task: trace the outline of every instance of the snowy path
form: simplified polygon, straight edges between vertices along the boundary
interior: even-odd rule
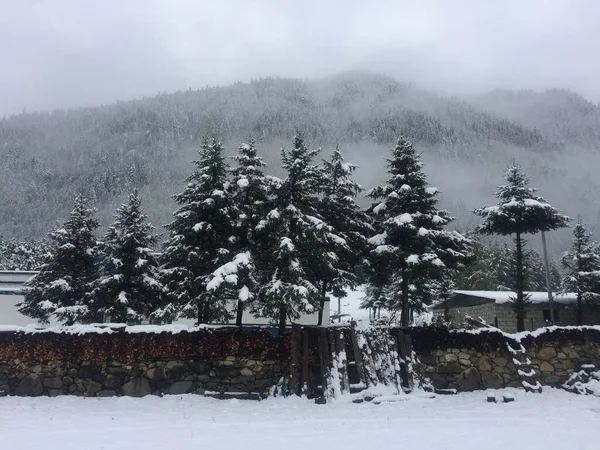
[[[278,399],[261,402],[221,401],[195,396],[148,397],[140,399],[126,398],[24,398],[12,397],[0,398],[0,450],[30,450],[141,449],[145,450],[230,449],[242,450],[280,448],[288,450],[389,449],[531,450],[542,449],[597,450],[600,446],[600,398],[578,396],[555,389],[540,395],[514,391],[515,403],[501,404],[486,403],[487,392],[481,392],[428,399],[414,397],[407,401],[377,405],[341,403],[321,406],[299,399]]]

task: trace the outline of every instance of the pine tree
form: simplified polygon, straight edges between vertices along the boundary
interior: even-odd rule
[[[494,243],[490,245],[486,245],[477,240],[473,240],[471,256],[466,262],[464,266],[456,272],[454,279],[456,289],[465,290],[499,290],[499,276],[500,268],[503,263],[503,256],[501,247]]]
[[[88,207],[87,200],[82,196],[78,196],[69,218],[62,227],[50,233],[49,236],[55,247],[40,271],[27,285],[24,290],[24,301],[18,305],[20,313],[47,323],[51,317],[68,325],[78,322],[96,321],[100,319],[92,313],[88,307],[91,297],[91,290],[98,277],[98,267],[95,260],[97,256],[97,242],[93,234],[100,224],[93,216],[96,210]]]
[[[260,265],[266,272],[266,283],[260,289],[259,300],[252,305],[252,312],[279,322],[279,333],[283,332],[287,320],[296,320],[301,313],[311,313],[320,305],[320,293],[314,282],[316,278],[310,266],[318,260],[319,266],[335,265],[336,255],[320,250],[329,247],[331,240],[339,237],[332,235],[332,230],[319,216],[317,195],[320,189],[321,174],[317,166],[312,162],[318,151],[309,151],[301,135],[297,134],[294,139],[293,148],[289,150],[282,148],[282,165],[287,174],[284,180],[274,181],[272,188],[272,208],[259,224],[258,229],[262,243],[261,248]]]
[[[447,323],[451,322],[450,311],[448,304],[448,301],[454,292],[455,288],[455,285],[450,274],[447,273],[435,284],[434,295],[438,300],[443,301],[444,305],[444,321]]]
[[[322,316],[327,293],[331,292],[334,296],[341,298],[345,296],[345,289],[349,287],[353,288],[357,286],[356,268],[366,259],[367,241],[367,235],[373,231],[368,214],[364,213],[356,202],[357,195],[363,191],[362,187],[350,178],[358,166],[345,162],[338,145],[329,160],[323,161],[322,170],[322,195],[318,206],[320,214],[326,224],[330,226],[333,232],[329,237],[327,248],[320,248],[321,252],[329,252],[335,255],[334,264],[321,265],[318,260],[310,266],[321,296],[318,325],[322,324]]]
[[[261,250],[256,228],[266,213],[266,209],[269,204],[269,180],[264,174],[262,170],[266,163],[257,154],[254,142],[250,140],[248,144],[242,144],[239,149],[239,154],[233,158],[239,165],[230,170],[232,177],[227,194],[231,203],[232,217],[232,239],[230,251],[231,259],[213,273],[207,285],[209,290],[237,300],[236,317],[236,325],[241,327],[244,309],[248,307],[252,301],[256,299],[260,284],[264,282],[263,273],[259,271],[255,263]]]
[[[15,240],[3,241],[0,236],[0,270],[19,270],[24,271],[39,270],[43,264],[48,254],[50,247],[48,243],[44,240],[39,241],[25,240]]]
[[[473,256],[462,270],[457,272],[455,282],[459,289],[466,290],[498,290],[515,291],[516,255],[515,249],[509,247],[506,243],[502,246],[495,243],[488,245],[476,242],[473,249]],[[523,252],[524,268],[526,275],[526,291],[545,291],[547,287],[545,269],[542,257],[537,251],[530,249]],[[551,287],[554,292],[560,287],[561,277],[554,260],[549,262]]]
[[[228,319],[226,299],[214,292],[208,290],[207,286],[214,272],[231,258],[230,252],[232,233],[232,212],[226,192],[229,187],[227,180],[227,166],[222,154],[223,150],[221,143],[214,139],[209,143],[205,141],[201,148],[199,160],[193,162],[197,169],[186,179],[188,183],[183,192],[173,197],[180,207],[174,214],[174,220],[166,226],[170,234],[163,253],[164,271],[163,283],[168,290],[170,298],[181,317],[197,319],[198,323]]]
[[[128,202],[117,209],[114,222],[108,229],[102,245],[103,260],[102,267],[104,274],[96,285],[90,307],[96,317],[110,317],[111,321],[130,323],[162,316],[165,311],[162,307],[163,293],[164,289],[160,282],[158,263],[153,251],[159,237],[154,232],[154,227],[149,223],[141,208],[141,199],[136,189],[129,197]]]
[[[484,222],[476,228],[481,233],[486,234],[515,235],[515,263],[514,284],[516,295],[514,302],[518,331],[524,331],[527,300],[528,299],[524,292],[527,284],[527,277],[524,261],[524,242],[523,235],[553,230],[567,226],[569,218],[562,215],[553,207],[540,197],[534,196],[537,189],[529,187],[529,180],[518,164],[514,163],[505,173],[507,184],[499,187],[496,196],[500,203],[496,206],[480,208],[473,212],[484,218]]]
[[[428,186],[421,162],[412,145],[406,138],[401,137],[393,151],[392,158],[386,161],[390,177],[386,185],[374,188],[367,195],[375,201],[368,211],[374,216],[374,225],[377,233],[368,240],[375,247],[371,252],[372,276],[376,279],[387,279],[399,282],[400,301],[394,306],[401,309],[401,326],[408,326],[410,318],[410,294],[411,286],[423,292],[430,280],[439,279],[447,269],[457,265],[469,255],[469,240],[457,232],[444,229],[453,219],[448,212],[436,209],[438,190]],[[389,275],[382,277],[378,272],[385,271]],[[413,303],[413,308],[419,306]]]
[[[565,253],[561,261],[566,274],[563,280],[561,290],[565,293],[574,291],[577,295],[577,325],[583,325],[583,303],[597,301],[600,299],[600,247],[598,243],[591,241],[591,234],[579,220],[573,230],[573,238],[570,252]]]

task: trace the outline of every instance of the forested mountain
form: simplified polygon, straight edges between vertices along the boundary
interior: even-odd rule
[[[269,166],[265,172],[279,174],[279,149],[282,143],[289,143],[297,130],[302,131],[312,147],[325,146],[324,158],[338,141],[344,148],[349,161],[359,164],[355,178],[368,188],[383,180],[384,159],[401,132],[412,140],[424,159],[430,182],[442,190],[442,204],[458,216],[457,225],[464,230],[475,222],[470,210],[492,200],[503,169],[515,158],[525,167],[544,197],[567,214],[580,217],[593,228],[599,219],[597,169],[600,165],[600,108],[570,91],[554,90],[538,93],[527,91],[496,91],[480,96],[461,99],[443,97],[381,75],[353,72],[318,80],[268,78],[229,86],[184,91],[91,108],[14,115],[0,119],[0,234],[5,238],[40,238],[67,216],[73,200],[81,191],[96,203],[103,226],[109,223],[114,209],[135,186],[146,199],[149,217],[158,227],[169,222],[175,206],[170,196],[180,191],[203,137],[222,138],[227,155],[234,155],[239,143],[252,136]],[[549,236],[557,251],[568,246],[568,232]]]

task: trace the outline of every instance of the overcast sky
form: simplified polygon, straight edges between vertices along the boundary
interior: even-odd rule
[[[354,69],[384,73],[422,86],[456,93],[500,87],[542,89],[548,87],[568,87],[600,102],[600,59],[597,52],[600,41],[600,1],[596,0],[380,0],[161,0],[0,0],[0,115],[19,111],[100,104],[181,89],[201,87],[272,75],[314,78]]]

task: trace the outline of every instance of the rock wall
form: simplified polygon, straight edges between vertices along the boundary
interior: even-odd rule
[[[57,332],[0,332],[0,395],[51,396],[66,394],[85,396],[108,396],[121,395],[132,396],[216,392],[236,392],[265,394],[287,371],[289,356],[289,337],[274,337],[265,330],[227,328],[169,332],[162,328],[131,328],[131,333],[121,329],[80,327]]]
[[[539,381],[542,385],[561,386],[574,371],[580,370],[583,365],[590,364],[600,367],[600,343],[592,340],[575,341],[555,340],[551,339],[547,341],[531,342],[524,346],[526,352],[521,355],[512,353],[506,344],[487,348],[452,347],[428,349],[416,354],[420,362],[417,366],[420,373],[431,380],[436,389],[456,389],[460,391],[470,391],[489,388],[494,389],[506,387],[521,387],[524,379],[530,382]],[[533,376],[524,378],[518,370],[526,371],[533,370]],[[512,349],[520,349],[519,343],[509,342]],[[517,362],[530,361],[526,369]]]
[[[207,391],[220,392],[265,393],[271,386],[275,385],[283,374],[284,363],[278,361],[268,360],[262,361],[244,358],[228,357],[223,359],[205,360],[180,360],[158,361],[146,363],[126,364],[115,361],[96,363],[90,361],[76,362],[52,361],[43,363],[16,359],[0,363],[0,395],[38,396],[43,395],[54,396],[67,394],[81,396],[110,396],[121,395],[139,397],[147,395],[178,394],[192,393],[203,394]]]
[[[263,329],[218,328],[184,331],[158,327],[88,329],[79,327],[52,332],[10,331],[0,332],[0,395],[57,395],[106,396],[123,395],[132,396],[216,392],[220,393],[235,392],[264,394],[284,376],[289,376],[291,363],[290,335],[275,337]],[[430,379],[437,389],[452,388],[465,391],[487,388],[520,387],[523,376],[518,371],[526,366],[514,363],[514,357],[527,364],[528,381],[558,386],[583,365],[592,364],[600,368],[600,327],[559,327],[512,335],[489,329],[471,331],[426,327],[403,329],[410,336],[417,361],[413,366],[417,374]],[[331,337],[343,331],[345,349],[350,361],[354,357],[349,328],[318,329],[309,327],[304,329],[306,345],[311,384],[320,385],[320,377],[318,337],[323,331]],[[508,349],[520,349],[522,345],[525,353],[516,355]],[[385,328],[396,338],[399,330]]]

